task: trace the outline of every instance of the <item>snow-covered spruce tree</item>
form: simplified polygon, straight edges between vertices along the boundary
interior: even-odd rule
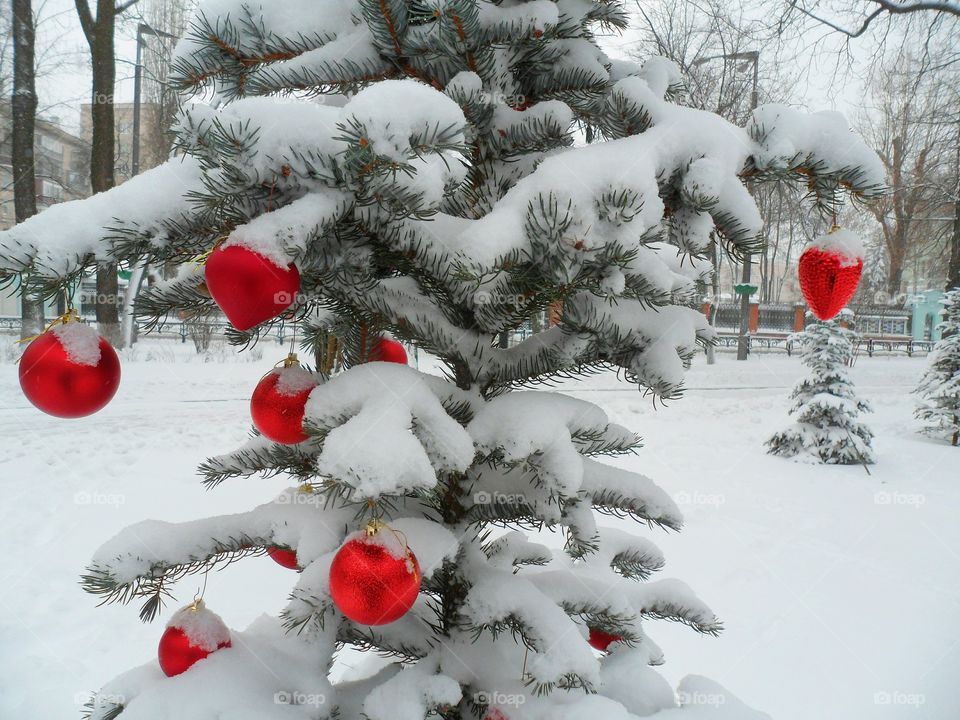
[[[304,443],[280,446],[255,434],[245,446],[201,465],[208,487],[223,492],[232,477],[260,473],[294,486],[247,513],[183,523],[141,522],[102,546],[82,580],[85,588],[106,601],[145,600],[141,616],[152,621],[177,581],[278,547],[293,549],[300,567],[281,621],[261,621],[179,676],[167,678],[153,660],[107,684],[91,710],[93,718],[326,718],[388,720],[507,718],[514,720],[663,717],[756,717],[739,703],[676,706],[678,697],[652,667],[664,659],[644,620],[666,618],[713,635],[721,626],[714,614],[679,580],[646,581],[665,559],[647,538],[598,525],[598,512],[661,528],[679,529],[682,517],[668,496],[649,479],[597,459],[636,450],[640,439],[588,402],[526,387],[533,383],[612,366],[655,397],[678,395],[686,365],[712,331],[694,306],[697,284],[710,266],[702,258],[714,230],[733,254],[754,248],[761,220],[744,182],[800,180],[824,210],[845,190],[860,199],[878,194],[884,178],[877,160],[834,113],[806,115],[778,105],[759,108],[746,129],[672,102],[682,82],[675,65],[655,57],[640,66],[606,57],[593,41],[596,28],[623,27],[626,15],[620,2],[334,1],[210,0],[179,49],[173,73],[188,96],[177,126],[177,158],[100,196],[56,206],[0,236],[0,265],[50,293],[74,281],[100,258],[158,265],[186,262],[219,245],[247,247],[280,266],[294,262],[302,280],[295,311],[306,350],[339,336],[346,368],[315,387],[306,405]],[[374,516],[390,524],[419,559],[423,586],[413,610],[391,624],[364,627],[346,619],[329,598],[330,565],[340,545]],[[184,308],[194,314],[216,312],[197,265],[185,264],[178,278],[149,286],[138,307],[146,322]],[[368,337],[387,331],[440,359],[447,377],[431,376],[401,365],[365,361]],[[327,673],[343,644],[387,654],[400,660],[362,681],[331,683]],[[563,304],[559,324],[506,349],[496,338],[551,304]],[[623,638],[600,658],[586,641],[589,627]],[[530,539],[536,529],[564,533],[562,553]],[[276,320],[231,337],[239,346],[252,342]],[[691,694],[715,690],[702,679],[687,679],[680,689]],[[589,130],[593,145],[573,148],[577,129]],[[308,700],[297,706],[278,704],[277,697]],[[216,606],[215,576],[206,599]]]
[[[953,446],[960,446],[960,287],[948,291],[942,301],[945,307],[943,320],[940,325],[941,338],[936,344],[930,356],[928,366],[915,391],[920,396],[920,402],[915,414],[917,418],[925,423],[924,432],[949,439]]]
[[[857,464],[874,462],[871,444],[873,435],[869,428],[858,419],[860,412],[870,412],[868,404],[857,398],[848,370],[857,334],[834,319],[825,322],[817,321],[795,336],[799,343],[803,364],[811,370],[810,375],[797,383],[790,396],[794,403],[789,412],[796,419],[792,426],[777,433],[767,441],[768,453],[829,464]],[[853,315],[847,309],[839,317]]]

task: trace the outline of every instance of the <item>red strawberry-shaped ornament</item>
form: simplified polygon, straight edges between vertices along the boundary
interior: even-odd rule
[[[331,564],[329,578],[330,593],[335,606],[350,620],[365,625],[384,625],[399,619],[412,607],[418,596],[421,583],[421,573],[416,557],[398,535],[382,522],[373,520],[364,531],[351,534],[338,551]]]
[[[267,553],[275,562],[283,567],[290,569],[299,570],[299,566],[296,552],[290,549],[273,546],[267,548]]]
[[[408,360],[406,352],[402,344],[399,342],[390,338],[382,337],[376,340],[369,354],[368,361],[375,361],[390,362],[408,365]]]
[[[298,361],[296,354],[291,353],[284,361],[282,367],[274,368],[261,379],[253,392],[250,405],[253,424],[265,437],[276,442],[286,444],[295,444],[306,440],[308,436],[303,432],[302,425],[304,416],[305,404],[313,388],[319,384],[318,377],[301,366]]]
[[[27,346],[19,363],[19,379],[23,393],[32,404],[47,414],[63,418],[77,418],[92,414],[103,408],[114,396],[119,386],[121,371],[118,357],[112,346],[91,327],[81,321],[74,311],[64,316],[61,321],[40,335]]]
[[[595,628],[590,628],[588,641],[591,646],[596,649],[605,652],[612,643],[621,641],[622,637],[614,634],[610,634]]]
[[[809,307],[816,317],[824,321],[831,319],[843,309],[855,293],[862,274],[864,251],[863,244],[855,234],[847,230],[834,228],[831,232],[815,240],[802,254],[799,263],[799,276],[801,289]]]
[[[160,667],[166,675],[171,677],[183,673],[198,661],[203,659],[216,650],[231,647],[230,632],[219,616],[207,609],[202,600],[198,600],[174,613],[161,638],[158,649],[158,656]]]
[[[263,255],[241,245],[220,245],[213,250],[205,266],[205,283],[210,294],[229,320],[238,330],[245,331],[265,321],[275,318],[293,304],[300,289],[300,274],[292,263],[283,267]]]

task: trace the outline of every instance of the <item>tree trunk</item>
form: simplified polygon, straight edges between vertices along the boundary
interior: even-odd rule
[[[14,72],[12,102],[11,158],[14,187],[15,222],[20,223],[37,213],[34,143],[37,98],[35,86],[35,32],[32,9],[32,0],[12,0],[13,20]],[[38,334],[42,331],[44,323],[44,310],[42,298],[29,294],[25,286],[21,296],[21,339]]]
[[[950,247],[950,257],[947,276],[946,289],[960,288],[960,122],[957,122],[957,141],[956,164],[957,181],[955,189],[954,208],[954,217]]]
[[[92,70],[91,122],[92,130],[90,176],[92,193],[104,192],[114,187],[115,136],[113,99],[115,80],[114,34],[116,14],[114,0],[97,0],[97,12],[95,20],[90,16],[86,0],[76,0],[86,38],[91,52]],[[119,312],[122,299],[119,294],[116,262],[102,262],[97,265],[95,307],[98,330],[114,346],[121,347],[123,340]]]
[[[946,289],[951,289],[960,288],[960,195],[954,202],[955,208],[955,214],[954,218],[951,242],[951,249],[947,280]]]
[[[900,238],[896,238],[896,243],[897,247],[890,248],[888,252],[889,260],[889,265],[887,281],[887,291],[889,302],[896,303],[898,297],[901,291],[904,258],[903,253],[903,245],[899,243]]]

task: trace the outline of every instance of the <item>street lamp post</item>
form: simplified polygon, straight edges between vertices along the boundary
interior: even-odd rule
[[[717,55],[699,59],[693,62],[692,65],[699,65],[714,59],[735,60],[741,60],[753,63],[751,102],[751,111],[758,107],[759,50]],[[745,286],[741,295],[741,301],[737,356],[737,360],[746,360],[748,356],[749,342],[750,294]],[[747,251],[743,256],[743,265],[741,279],[741,285],[750,287],[752,255]]]
[[[134,80],[134,95],[133,122],[131,144],[131,176],[139,175],[140,165],[140,123],[143,67],[142,62],[142,50],[145,36],[152,36],[160,38],[177,39],[174,35],[155,29],[145,23],[139,23],[137,31],[136,58]],[[124,296],[124,310],[123,324],[124,344],[129,347],[136,341],[136,328],[134,314],[134,302],[140,291],[146,272],[146,263],[140,263],[131,269],[131,273]]]
[[[145,35],[162,38],[177,39],[174,35],[153,28],[145,23],[139,23],[137,31],[136,56],[134,83],[134,98],[131,161],[131,172],[133,176],[139,174],[140,164],[140,153],[139,149],[142,81],[143,68],[142,61],[142,50]]]

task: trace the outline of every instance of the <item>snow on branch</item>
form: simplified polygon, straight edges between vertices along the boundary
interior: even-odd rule
[[[583,459],[583,477],[581,488],[597,509],[603,512],[615,515],[629,515],[645,521],[673,529],[679,530],[683,522],[682,514],[672,499],[649,478],[643,475],[601,463],[591,459]]]
[[[161,246],[167,239],[167,220],[175,221],[192,213],[188,195],[203,189],[201,165],[195,158],[186,157],[172,159],[112,189],[85,199],[56,204],[0,234],[0,271],[23,272],[29,270],[45,276],[67,276],[86,264],[90,257],[105,260],[113,257],[111,240],[125,231],[151,238],[153,245]]]
[[[474,440],[478,452],[493,460],[511,466],[523,463],[531,472],[531,478],[551,494],[574,496],[579,491],[582,481],[582,453],[611,444],[630,443],[635,446],[639,440],[632,433],[628,434],[619,426],[611,425],[605,413],[592,403],[555,393],[527,391],[507,393],[488,402],[478,412],[467,428]]]
[[[88,592],[102,596],[106,602],[127,602],[140,597],[147,599],[141,617],[148,621],[154,617],[163,598],[169,596],[168,586],[187,575],[222,566],[273,545],[297,548],[299,558],[305,564],[321,553],[330,551],[338,546],[347,523],[353,520],[355,513],[351,510],[322,511],[322,501],[302,502],[300,492],[294,489],[284,492],[271,502],[244,513],[179,523],[171,523],[149,520],[130,526],[99,548],[83,578],[83,587]]]
[[[393,363],[374,362],[356,366],[312,390],[305,409],[304,428],[310,433],[324,434],[324,440],[317,462],[317,472],[347,486],[359,497],[375,497],[434,488],[438,472],[463,472],[471,465],[474,455],[473,442],[461,425],[446,412],[434,388],[449,393],[452,387],[438,378],[431,378],[411,368]]]

